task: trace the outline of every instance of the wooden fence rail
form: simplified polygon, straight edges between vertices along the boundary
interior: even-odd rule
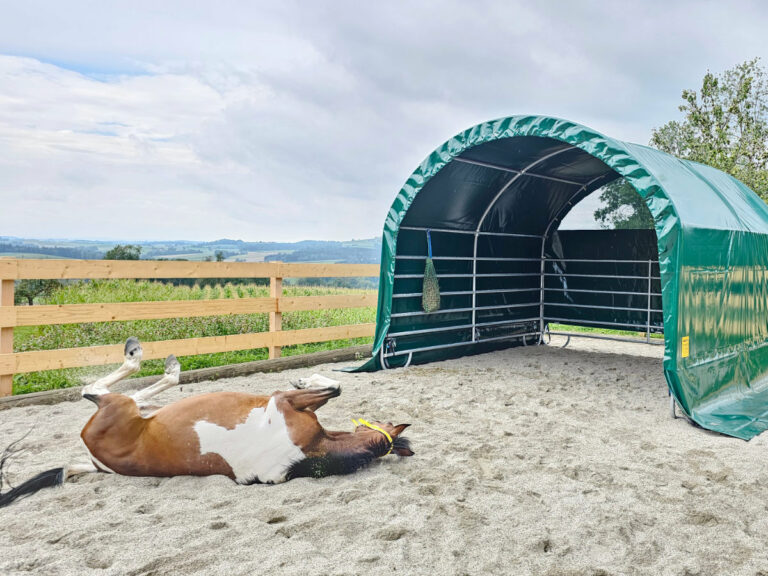
[[[150,342],[142,342],[145,359],[162,358],[172,353],[178,356],[214,353],[267,347],[271,358],[279,357],[282,346],[373,336],[375,325],[371,323],[285,331],[281,330],[283,312],[376,306],[376,293],[302,297],[284,297],[282,291],[282,278],[357,277],[376,277],[380,271],[377,265],[319,264],[302,263],[288,264],[280,262],[250,263],[148,261],[27,260],[0,259],[0,396],[11,395],[13,374],[47,370],[109,364],[122,361],[123,345],[114,345],[13,353],[13,332],[15,327],[60,324],[268,313],[270,328],[268,332]],[[119,278],[150,279],[185,278],[270,278],[270,296],[259,298],[31,306],[14,306],[14,281],[25,279],[114,279]]]

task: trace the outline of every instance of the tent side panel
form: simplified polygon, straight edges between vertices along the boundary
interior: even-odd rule
[[[545,319],[559,319],[559,323],[625,330],[636,330],[645,333],[650,320],[650,333],[663,332],[663,319],[656,233],[652,230],[633,230],[571,230],[559,231],[551,238],[546,251],[544,306]]]
[[[675,381],[679,393],[695,420],[707,428],[746,439],[768,429],[768,254],[768,236],[735,230],[685,229],[680,274],[679,346],[678,369]],[[687,338],[687,346],[682,345],[682,338]]]

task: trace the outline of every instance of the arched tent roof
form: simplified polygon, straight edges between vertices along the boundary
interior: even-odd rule
[[[643,198],[654,218],[660,270],[665,341],[664,371],[671,391],[690,418],[707,428],[747,439],[768,428],[768,278],[768,207],[750,190],[735,178],[710,167],[679,159],[645,146],[621,142],[567,120],[538,116],[515,116],[479,124],[453,137],[429,155],[407,180],[387,214],[384,230],[374,358],[360,369],[382,368],[377,356],[390,328],[398,237],[401,227],[441,228],[472,233],[491,232],[540,235],[550,235],[573,205],[611,180],[623,176]],[[687,338],[687,355],[683,357],[683,338]]]

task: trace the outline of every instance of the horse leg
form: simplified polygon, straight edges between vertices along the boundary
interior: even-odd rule
[[[100,471],[91,463],[79,463],[77,464],[71,464],[65,467],[64,468],[64,481],[72,477],[88,473],[94,473]]]
[[[106,394],[110,392],[109,388],[114,384],[139,371],[143,352],[139,340],[133,336],[127,339],[124,350],[125,354],[124,363],[116,370],[110,374],[83,388],[82,397],[97,397]]]
[[[312,376],[304,378],[300,378],[296,381],[292,381],[290,382],[293,387],[297,389],[320,388],[339,387],[339,382],[323,376],[319,374],[313,374]]]
[[[338,382],[329,380],[335,384],[322,387],[312,387],[304,389],[287,391],[279,391],[274,394],[277,401],[286,403],[292,407],[295,411],[309,411],[314,412],[325,404],[332,398],[339,396],[341,392],[341,388]]]
[[[152,385],[136,392],[130,396],[140,408],[145,407],[148,400],[158,394],[174,386],[178,385],[180,373],[180,364],[174,355],[169,355],[165,362],[165,374],[159,381]]]

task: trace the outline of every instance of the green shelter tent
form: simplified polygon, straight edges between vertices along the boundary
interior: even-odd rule
[[[496,348],[540,343],[550,323],[617,328],[665,335],[663,367],[671,394],[688,417],[707,429],[749,440],[768,426],[768,206],[741,182],[711,167],[679,159],[649,147],[618,141],[575,123],[550,117],[514,116],[477,125],[455,136],[431,153],[411,175],[394,200],[384,224],[377,321],[372,359],[358,370],[375,370],[488,351]],[[641,195],[653,216],[655,230],[558,230],[563,218],[582,198],[622,176]],[[440,290],[440,309],[428,313],[421,307],[428,231]]]

